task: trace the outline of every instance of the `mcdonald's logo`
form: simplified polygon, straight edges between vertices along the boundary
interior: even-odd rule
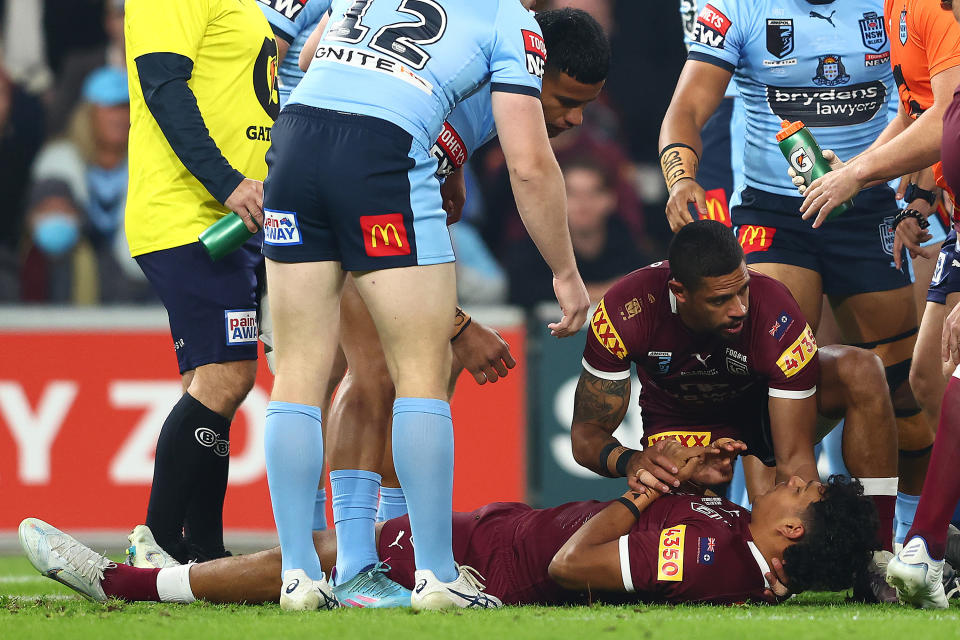
[[[718,221],[731,228],[732,224],[726,192],[724,188],[718,188],[706,191],[705,196],[707,212],[701,216],[701,219],[708,219]]]
[[[365,251],[369,257],[382,257],[408,255],[412,252],[403,219],[403,214],[399,213],[370,216],[361,216],[360,221]]]
[[[753,225],[744,225],[739,228],[738,240],[745,254],[757,251],[765,251],[769,249],[772,244],[773,238],[776,232],[775,228]]]

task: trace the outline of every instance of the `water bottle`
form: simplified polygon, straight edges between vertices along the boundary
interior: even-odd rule
[[[781,131],[776,134],[776,139],[781,151],[791,167],[804,178],[807,187],[814,181],[832,170],[828,161],[823,158],[821,149],[812,133],[800,120],[792,123],[785,120],[781,122]],[[831,211],[825,219],[829,220],[835,218],[853,206],[852,199],[842,203]]]
[[[199,241],[213,261],[218,260],[239,248],[254,235],[247,228],[243,220],[235,212],[230,212],[204,230],[199,236]]]

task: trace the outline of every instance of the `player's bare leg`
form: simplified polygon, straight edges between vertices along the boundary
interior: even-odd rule
[[[822,280],[819,273],[805,268],[792,265],[775,263],[750,263],[749,268],[772,277],[786,286],[797,302],[804,316],[816,334],[818,328],[823,298]]]
[[[451,358],[449,329],[453,321],[456,298],[455,270],[452,262],[435,265],[408,267],[353,274],[357,287],[376,325],[396,391],[392,437],[395,467],[407,500],[413,537],[417,540],[415,551],[418,585],[424,585],[412,598],[414,608],[433,608],[465,605],[458,602],[456,592],[444,586],[455,581],[461,593],[482,595],[457,568],[452,556],[452,530],[453,432],[447,395]],[[490,600],[494,607],[500,603]]]
[[[949,376],[943,373],[940,354],[943,321],[960,299],[960,293],[947,294],[945,305],[927,301],[913,355],[913,363],[910,374],[910,382],[917,400],[931,424],[938,424],[941,403]]]
[[[410,605],[410,591],[389,580],[378,559],[374,535],[375,525],[382,488],[381,465],[389,434],[394,396],[394,389],[375,325],[351,278],[346,281],[341,296],[340,314],[342,331],[339,342],[349,367],[333,402],[328,422],[330,474],[334,522],[340,534],[338,559],[333,591],[342,604],[378,608]]]
[[[274,515],[283,553],[283,582],[291,585],[281,593],[281,606],[290,609],[314,608],[336,606],[334,600],[312,542],[312,518],[316,489],[323,473],[323,446],[321,412],[338,348],[339,322],[339,296],[344,276],[338,262],[281,263],[267,258],[266,265],[270,290],[276,357],[276,374],[265,426],[264,445],[268,479]]]
[[[921,410],[909,383],[909,375],[918,326],[912,285],[888,291],[868,293],[844,297],[830,297],[846,343],[873,350],[883,361],[888,388],[892,399],[897,421],[897,445],[899,453],[899,490],[897,502],[897,526],[896,542],[901,543],[912,520],[929,458],[929,453],[933,440],[933,426]]]

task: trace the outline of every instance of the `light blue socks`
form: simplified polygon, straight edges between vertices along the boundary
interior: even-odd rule
[[[394,403],[392,443],[395,468],[404,492],[409,510],[412,536],[415,540],[415,560],[417,569],[429,569],[441,582],[451,582],[458,577],[452,551],[452,506],[454,447],[453,428],[449,404],[443,400],[416,398],[397,398]]]
[[[914,520],[920,497],[897,492],[895,509],[896,527],[894,538],[895,543],[903,544]]]
[[[401,517],[407,514],[407,506],[403,490],[402,488],[385,487],[381,487],[379,508],[377,514],[377,522],[381,522],[395,518]]]
[[[271,401],[267,406],[264,439],[265,458],[270,496],[282,552],[282,571],[301,569],[312,579],[317,580],[323,577],[322,568],[312,539],[312,522],[317,488],[323,472],[323,442],[321,426],[321,410],[317,407],[293,403]]]
[[[343,584],[368,567],[378,563],[375,535],[375,522],[381,479],[379,474],[363,470],[335,470],[330,473],[333,515],[337,536],[337,561],[336,584]]]
[[[325,489],[318,489],[315,497],[312,528],[314,531],[325,530],[327,527],[326,512],[326,503],[327,497]]]

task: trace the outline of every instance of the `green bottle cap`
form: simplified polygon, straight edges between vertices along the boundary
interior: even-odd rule
[[[216,261],[239,248],[254,235],[247,228],[243,220],[236,213],[231,212],[204,230],[199,236],[200,242],[212,260]]]

